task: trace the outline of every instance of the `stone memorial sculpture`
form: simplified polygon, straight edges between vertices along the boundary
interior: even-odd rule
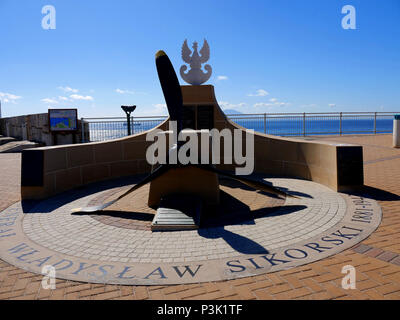
[[[101,205],[87,207],[74,209],[73,212],[93,212],[103,210],[148,183],[164,174],[174,168],[189,166],[194,166],[202,170],[209,171],[240,182],[256,190],[262,191],[279,196],[292,196],[276,188],[270,183],[263,181],[258,181],[242,176],[238,176],[229,172],[217,169],[213,166],[208,164],[182,164],[178,162],[177,164],[170,164],[167,158],[167,164],[162,164],[154,170],[150,174],[137,184],[115,199]],[[177,125],[177,135],[182,129],[183,99],[180,85],[172,64],[170,60],[164,51],[158,51],[156,55],[156,64],[158,75],[168,110],[170,121],[176,121]],[[167,155],[179,150],[182,145],[182,141],[178,141],[169,151]]]

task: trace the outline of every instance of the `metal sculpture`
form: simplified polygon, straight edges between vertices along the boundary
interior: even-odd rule
[[[140,182],[115,199],[101,205],[74,209],[73,212],[93,212],[102,210],[106,208],[165,173],[173,168],[188,166],[195,166],[203,170],[210,171],[215,173],[240,182],[256,190],[262,191],[279,196],[287,196],[296,197],[276,188],[270,183],[258,181],[245,177],[236,175],[222,170],[219,170],[208,164],[182,164],[178,162],[177,164],[170,164],[167,158],[167,164],[162,164]],[[177,135],[182,129],[183,98],[180,85],[173,67],[170,60],[164,51],[158,51],[156,55],[156,66],[161,86],[167,106],[168,111],[171,121],[177,121]],[[169,151],[167,155],[171,153],[172,149],[179,149],[181,145],[178,141]]]

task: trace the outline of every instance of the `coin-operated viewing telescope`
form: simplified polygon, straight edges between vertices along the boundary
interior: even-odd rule
[[[134,106],[121,106],[121,107],[126,114],[127,118],[127,125],[128,135],[131,135],[131,129],[130,116],[132,112],[136,109],[136,108],[135,104]]]

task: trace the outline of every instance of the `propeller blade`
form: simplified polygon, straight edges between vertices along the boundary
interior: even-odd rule
[[[208,165],[194,165],[200,168],[205,170],[214,172],[221,175],[240,182],[256,190],[258,190],[284,197],[286,196],[290,197],[299,198],[297,197],[289,194],[276,188],[272,185],[268,184],[264,182],[258,181],[248,178],[246,178],[242,176],[238,176],[234,174],[221,170],[220,170]]]
[[[170,60],[164,51],[159,50],[156,55],[156,64],[158,75],[168,110],[170,116],[170,120],[177,121],[177,134],[182,130],[182,121],[183,101],[181,89],[177,76]],[[126,196],[169,170],[170,166],[166,165],[162,165],[139,183],[117,198],[111,201],[101,205],[82,208],[76,208],[71,211],[73,212],[93,212],[103,210]]]
[[[165,173],[170,169],[170,165],[163,164],[137,184],[128,190],[117,198],[110,201],[104,204],[93,206],[81,208],[76,208],[71,210],[72,213],[81,212],[93,212],[100,211],[110,206],[128,195],[134,191],[138,189],[148,183]]]
[[[161,50],[156,53],[156,64],[158,75],[168,110],[170,116],[170,120],[177,121],[178,134],[182,129],[182,123],[183,101],[181,88],[176,74],[171,62],[169,58],[164,51]]]

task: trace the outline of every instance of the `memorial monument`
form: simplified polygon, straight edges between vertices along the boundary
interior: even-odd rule
[[[177,164],[171,164],[168,159],[172,153],[178,154],[183,142],[178,140],[168,151],[167,156],[167,164],[162,164],[153,170],[151,174],[120,196],[104,204],[85,208],[76,208],[72,212],[95,212],[106,208],[150,182],[149,205],[153,206],[168,203],[169,207],[160,206],[153,223],[153,230],[164,230],[194,228],[198,227],[201,210],[201,201],[205,201],[211,204],[219,204],[218,174],[245,184],[254,189],[285,197],[288,194],[263,181],[257,181],[247,177],[235,175],[229,172],[217,169],[213,165],[205,164],[182,164],[178,158]],[[167,106],[170,121],[176,121],[176,132],[174,133],[177,137],[183,129],[184,110],[181,87],[169,58],[164,51],[158,51],[156,55],[156,63],[158,75]],[[194,43],[194,52],[191,59],[186,58],[195,69],[190,70],[186,79],[193,83],[198,83],[206,79],[200,68],[202,62],[208,61],[209,49],[206,41],[202,51],[202,60],[197,53],[197,42]],[[193,202],[196,206],[195,208],[183,208],[180,204],[184,202],[185,194],[195,198]],[[162,219],[165,214],[169,219]],[[171,218],[172,210],[175,215]],[[195,130],[194,133],[202,133]]]
[[[166,54],[161,51],[156,54],[156,65],[170,117],[152,130],[113,140],[30,149],[22,151],[21,178],[21,200],[0,213],[0,219],[6,222],[6,227],[0,228],[0,258],[18,267],[40,274],[44,264],[54,266],[58,278],[87,282],[132,285],[160,285],[207,282],[240,278],[288,269],[322,259],[352,247],[373,233],[381,221],[381,211],[377,201],[352,193],[354,189],[363,185],[362,146],[301,138],[278,137],[254,132],[254,175],[242,176],[231,173],[239,168],[238,163],[187,163],[178,157],[177,163],[149,163],[146,153],[153,144],[146,138],[151,134],[158,139],[168,141],[166,156],[170,160],[178,151],[185,150],[186,142],[170,139],[176,134],[202,135],[215,129],[245,133],[246,129],[227,119],[217,102],[213,86],[203,83],[211,71],[203,72],[200,67],[210,55],[206,42],[198,54],[196,45],[192,54],[188,53],[185,59],[198,71],[185,73],[186,80],[201,84],[179,85],[175,72]],[[225,150],[233,141],[221,140],[220,149]],[[199,147],[199,156],[203,155],[207,148]],[[38,200],[31,206],[24,203],[28,200]],[[243,139],[242,151],[247,148],[247,140]],[[172,232],[152,232],[156,230],[172,230]]]

